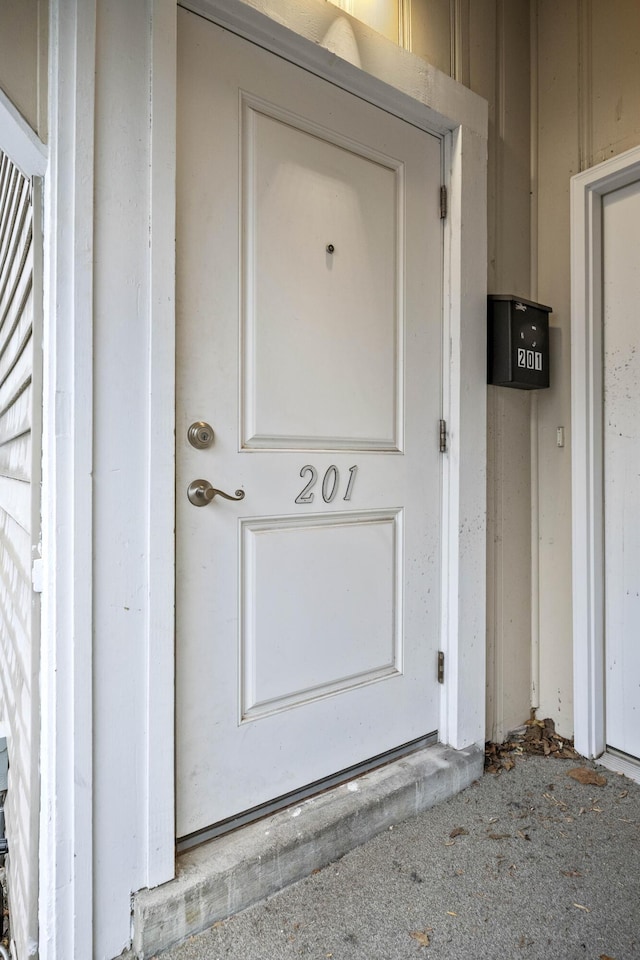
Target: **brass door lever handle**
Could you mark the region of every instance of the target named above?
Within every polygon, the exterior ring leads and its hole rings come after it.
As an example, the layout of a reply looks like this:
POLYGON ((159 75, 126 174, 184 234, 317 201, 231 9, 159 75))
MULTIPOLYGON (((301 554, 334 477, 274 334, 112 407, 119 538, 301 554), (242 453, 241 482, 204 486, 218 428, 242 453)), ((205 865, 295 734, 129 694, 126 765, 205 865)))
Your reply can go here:
POLYGON ((206 505, 212 501, 217 495, 231 501, 239 501, 245 498, 245 493, 242 489, 237 489, 234 496, 212 486, 210 482, 204 479, 196 479, 190 483, 187 492, 188 499, 193 505, 201 507, 206 505))

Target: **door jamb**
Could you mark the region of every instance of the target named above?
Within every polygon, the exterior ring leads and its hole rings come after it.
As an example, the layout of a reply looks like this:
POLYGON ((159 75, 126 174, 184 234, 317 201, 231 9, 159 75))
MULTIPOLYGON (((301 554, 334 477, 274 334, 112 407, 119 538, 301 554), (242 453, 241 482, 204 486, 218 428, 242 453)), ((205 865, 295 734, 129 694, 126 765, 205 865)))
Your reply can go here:
POLYGON ((574 724, 576 749, 585 756, 598 757, 605 749, 604 592, 603 501, 603 467, 602 300, 602 199, 604 195, 640 179, 640 146, 574 176, 571 181, 571 297, 572 441, 573 587, 574 724))

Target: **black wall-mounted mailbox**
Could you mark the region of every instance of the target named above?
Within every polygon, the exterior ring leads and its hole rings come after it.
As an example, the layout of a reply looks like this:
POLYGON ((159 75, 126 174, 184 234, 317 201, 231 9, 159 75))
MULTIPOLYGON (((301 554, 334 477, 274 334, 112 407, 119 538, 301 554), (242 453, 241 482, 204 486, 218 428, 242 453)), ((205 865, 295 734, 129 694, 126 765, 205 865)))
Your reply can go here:
POLYGON ((491 294, 488 298, 488 383, 496 385, 530 390, 548 387, 550 382, 549 339, 549 315, 552 307, 511 296, 491 294))

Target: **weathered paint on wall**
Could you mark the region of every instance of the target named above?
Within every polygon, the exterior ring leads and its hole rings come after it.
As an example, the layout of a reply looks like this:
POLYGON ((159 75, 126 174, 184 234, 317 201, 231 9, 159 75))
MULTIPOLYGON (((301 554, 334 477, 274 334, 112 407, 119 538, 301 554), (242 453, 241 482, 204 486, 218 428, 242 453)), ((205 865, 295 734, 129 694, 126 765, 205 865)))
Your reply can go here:
POLYGON ((0 87, 29 124, 44 142, 47 138, 47 88, 48 0, 2 0, 0 7, 0 87))
POLYGON ((553 716, 559 729, 568 734, 573 728, 572 667, 570 366, 569 179, 574 174, 640 143, 640 5, 634 0, 611 0, 606 5, 593 0, 537 0, 539 133, 538 274, 538 297, 555 308, 551 317, 552 387, 540 395, 538 443, 540 495, 540 637, 541 679, 539 716, 553 716), (556 427, 565 426, 566 447, 556 447, 556 427))

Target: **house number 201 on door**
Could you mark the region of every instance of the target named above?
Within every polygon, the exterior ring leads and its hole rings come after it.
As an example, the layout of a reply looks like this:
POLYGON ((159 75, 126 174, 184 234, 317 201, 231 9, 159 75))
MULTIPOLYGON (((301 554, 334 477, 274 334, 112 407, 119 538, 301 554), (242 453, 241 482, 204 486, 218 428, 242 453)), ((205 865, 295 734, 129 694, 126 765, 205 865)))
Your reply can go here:
MULTIPOLYGON (((336 465, 330 465, 325 472, 321 484, 321 493, 325 503, 331 503, 336 497, 340 488, 340 473, 336 465)), ((300 478, 310 477, 304 487, 295 499, 295 503, 300 504, 312 503, 315 496, 313 489, 318 480, 318 470, 312 465, 305 465, 300 472, 300 478)), ((342 499, 346 501, 351 500, 353 489, 358 468, 356 464, 349 468, 345 493, 342 499)))

